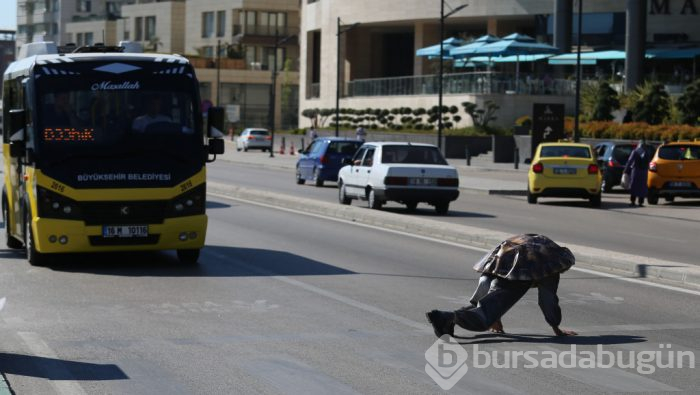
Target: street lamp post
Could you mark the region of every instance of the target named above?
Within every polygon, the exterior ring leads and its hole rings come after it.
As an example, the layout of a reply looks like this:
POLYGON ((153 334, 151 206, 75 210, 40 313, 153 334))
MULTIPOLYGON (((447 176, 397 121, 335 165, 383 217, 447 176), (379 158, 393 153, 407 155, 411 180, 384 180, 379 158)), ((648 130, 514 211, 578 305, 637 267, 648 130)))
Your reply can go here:
POLYGON ((440 42, 439 65, 438 92, 438 147, 441 151, 442 147, 443 117, 443 63, 444 29, 445 19, 468 6, 468 4, 463 4, 456 7, 447 14, 444 13, 444 0, 440 0, 440 42))
POLYGON ((220 106, 220 56, 221 44, 221 40, 217 40, 216 53, 216 89, 217 93, 216 98, 216 107, 220 106))
POLYGON ((575 121, 573 133, 573 138, 574 142, 578 142, 580 137, 579 124, 580 100, 581 78, 581 56, 582 34, 582 6, 583 0, 578 0, 578 35, 576 71, 576 84, 575 107, 575 121))
POLYGON ((341 20, 339 16, 337 19, 337 58, 336 56, 337 63, 336 94, 335 119, 335 136, 338 137, 339 135, 339 125, 340 121, 339 112, 340 88, 341 75, 340 56, 340 38, 342 34, 348 32, 356 27, 361 23, 355 23, 346 27, 341 30, 341 20))
POLYGON ((275 41, 273 59, 272 84, 270 94, 270 108, 269 112, 271 139, 270 157, 274 157, 274 151, 275 121, 276 92, 277 65, 278 61, 277 54, 279 46, 283 44, 295 36, 293 35, 285 37, 280 40, 278 30, 276 27, 275 34, 275 41))

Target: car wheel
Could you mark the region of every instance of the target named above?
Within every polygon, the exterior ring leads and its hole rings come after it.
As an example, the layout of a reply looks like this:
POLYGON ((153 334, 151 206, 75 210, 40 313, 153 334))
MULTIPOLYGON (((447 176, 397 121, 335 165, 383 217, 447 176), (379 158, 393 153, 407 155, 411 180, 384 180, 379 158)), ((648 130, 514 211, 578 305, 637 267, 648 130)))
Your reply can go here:
POLYGON ((368 204, 369 208, 374 209, 381 209, 382 205, 382 202, 376 198, 375 190, 371 189, 370 189, 367 200, 368 200, 368 204))
POLYGON ((407 211, 412 212, 416 210, 418 203, 419 202, 411 201, 409 202, 405 202, 406 207, 407 211))
POLYGON ((244 147, 243 149, 245 153, 246 152, 248 151, 248 147, 244 147))
POLYGON ((664 198, 666 202, 673 203, 675 199, 675 197, 673 196, 665 196, 664 198))
POLYGON ((324 180, 321 178, 320 171, 317 167, 314 171, 314 185, 317 187, 322 187, 324 183, 324 180))
POLYGON ((600 192, 599 194, 590 196, 589 199, 589 201, 592 207, 596 207, 596 208, 601 206, 602 198, 600 192))
POLYGON ((296 171, 296 183, 299 185, 301 185, 305 183, 305 181, 302 177, 300 171, 300 170, 297 166, 296 171))
POLYGON ((31 218, 29 214, 25 214, 25 247, 26 251, 27 259, 30 264, 34 266, 41 266, 45 264, 46 259, 45 255, 41 253, 36 250, 35 245, 33 238, 33 233, 31 225, 31 218))
POLYGON ((338 199, 340 204, 345 205, 350 205, 351 203, 351 198, 348 197, 346 192, 346 188, 344 184, 340 180, 338 187, 339 192, 338 193, 338 199))
POLYGON ((238 147, 236 148, 237 152, 240 152, 242 150, 240 149, 242 148, 238 147))
POLYGON ((198 264, 198 260, 200 253, 200 249, 177 249, 177 255, 178 259, 181 263, 189 265, 194 265, 198 264))
POLYGON ((612 190, 613 186, 611 182, 606 178, 608 177, 604 177, 602 181, 601 187, 604 193, 610 193, 612 190))
POLYGON ((530 204, 536 204, 537 202, 538 196, 530 192, 529 188, 528 186, 527 193, 527 202, 530 204))
POLYGON ((447 214, 447 213, 449 209, 449 202, 440 202, 435 204, 435 209, 436 213, 442 215, 447 214))
POLYGON ((653 205, 657 205, 658 203, 659 196, 657 191, 654 189, 649 189, 647 199, 649 204, 653 205))

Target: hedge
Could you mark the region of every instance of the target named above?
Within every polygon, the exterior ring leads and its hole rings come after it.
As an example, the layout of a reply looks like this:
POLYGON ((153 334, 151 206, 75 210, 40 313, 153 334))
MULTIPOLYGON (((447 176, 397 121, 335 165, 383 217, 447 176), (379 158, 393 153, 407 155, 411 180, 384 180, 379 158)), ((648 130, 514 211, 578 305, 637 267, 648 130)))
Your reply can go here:
MULTIPOLYGON (((623 139, 632 140, 644 138, 651 141, 671 141, 700 139, 700 127, 681 124, 677 125, 664 124, 658 125, 652 125, 642 122, 636 122, 619 124, 611 121, 591 121, 584 123, 580 123, 581 137, 595 138, 600 139, 623 139)), ((567 132, 573 132, 573 123, 566 122, 566 126, 567 132)))

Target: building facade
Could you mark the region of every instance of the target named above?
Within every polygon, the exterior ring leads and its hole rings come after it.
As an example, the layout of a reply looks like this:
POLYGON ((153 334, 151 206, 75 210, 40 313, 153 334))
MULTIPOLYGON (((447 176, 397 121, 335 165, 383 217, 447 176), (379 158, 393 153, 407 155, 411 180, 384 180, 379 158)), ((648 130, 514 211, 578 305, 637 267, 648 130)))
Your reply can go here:
MULTIPOLYGON (((379 2, 368 0, 304 0, 301 7, 300 110, 308 108, 334 108, 337 89, 340 97, 340 107, 361 108, 429 107, 438 104, 434 78, 437 73, 437 60, 415 56, 418 49, 440 43, 440 1, 406 0, 386 0, 379 2), (337 37, 338 24, 342 33, 337 37)), ((586 49, 625 49, 627 8, 634 5, 645 9, 644 34, 647 47, 698 45, 700 38, 699 0, 630 0, 624 1, 588 0, 583 3, 582 45, 586 49)), ((501 37, 517 32, 551 44, 555 34, 556 8, 564 6, 571 12, 574 0, 520 0, 476 1, 444 0, 446 14, 459 5, 469 3, 466 7, 444 19, 444 38, 459 37, 469 40, 485 34, 501 37)), ((444 103, 449 106, 468 101, 482 103, 492 99, 501 104, 498 122, 509 127, 517 117, 530 113, 532 101, 566 103, 568 113, 574 112, 571 85, 562 78, 557 89, 521 89, 526 81, 505 83, 496 79, 506 74, 479 74, 467 69, 456 69, 448 62, 444 73, 453 74, 445 85, 444 103), (500 88, 494 82, 503 83, 500 88)), ((519 67, 539 79, 550 71, 546 65, 523 64, 519 67)), ((569 13, 570 30, 576 44, 578 25, 569 13)), ((613 74, 624 66, 621 62, 604 73, 613 74)), ((516 65, 503 66, 512 75, 516 65)), ((570 67, 561 69, 560 73, 573 73, 570 67)), ((467 126, 471 120, 464 119, 461 126, 467 126)))
POLYGON ((79 46, 100 43, 116 45, 122 40, 139 42, 147 52, 176 53, 187 56, 195 67, 200 82, 202 99, 207 102, 236 109, 241 119, 231 123, 233 127, 268 127, 273 120, 276 128, 296 128, 298 123, 298 80, 300 5, 299 0, 18 0, 17 48, 28 41, 53 41, 60 45, 73 43, 79 46), (278 73, 272 76, 275 67, 278 73))

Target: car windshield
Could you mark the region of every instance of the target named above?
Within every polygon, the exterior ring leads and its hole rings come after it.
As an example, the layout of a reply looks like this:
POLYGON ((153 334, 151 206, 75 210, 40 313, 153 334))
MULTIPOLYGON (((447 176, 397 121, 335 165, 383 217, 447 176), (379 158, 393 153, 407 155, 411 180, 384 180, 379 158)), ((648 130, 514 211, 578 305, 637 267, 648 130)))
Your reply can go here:
POLYGON ((360 141, 334 141, 329 144, 327 151, 328 154, 339 154, 349 156, 353 156, 357 150, 362 144, 360 141))
POLYGON ((669 160, 700 160, 700 145, 670 145, 668 146, 661 146, 659 149, 659 158, 669 160))
POLYGON ((551 157, 560 157, 583 158, 591 158, 590 149, 586 147, 576 146, 569 146, 557 145, 555 146, 544 146, 541 148, 540 157, 544 158, 551 157))
POLYGON ((447 163, 439 151, 436 147, 426 146, 398 145, 385 145, 382 150, 382 163, 394 163, 417 164, 447 165, 447 163))
POLYGON ((634 148, 632 145, 617 145, 614 149, 612 154, 612 158, 617 162, 622 165, 626 164, 628 160, 630 155, 634 148))

